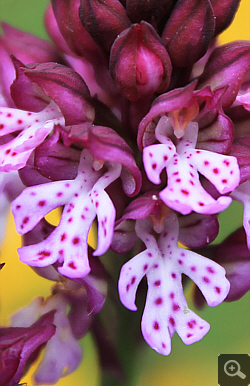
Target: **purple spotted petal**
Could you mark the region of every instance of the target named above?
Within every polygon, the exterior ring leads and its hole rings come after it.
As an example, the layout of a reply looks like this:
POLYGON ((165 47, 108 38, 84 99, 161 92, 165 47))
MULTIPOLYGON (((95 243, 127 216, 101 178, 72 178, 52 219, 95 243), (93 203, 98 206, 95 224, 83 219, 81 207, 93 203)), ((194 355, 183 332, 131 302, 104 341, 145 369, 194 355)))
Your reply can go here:
POLYGON ((213 261, 191 251, 188 250, 181 254, 184 259, 180 260, 182 266, 182 270, 184 274, 190 277, 196 284, 200 289, 204 296, 209 306, 216 306, 222 302, 226 297, 229 291, 230 285, 228 281, 225 277, 226 272, 225 269, 213 261))
POLYGON ((121 166, 111 164, 106 174, 101 177, 101 171, 93 171, 93 159, 87 150, 83 150, 77 176, 75 180, 58 181, 41 185, 30 187, 24 190, 20 196, 12 203, 12 210, 15 218, 17 231, 22 235, 28 232, 52 210, 60 206, 64 206, 63 213, 60 222, 53 232, 44 240, 37 244, 22 247, 18 250, 21 261, 33 266, 42 267, 53 264, 58 261, 59 265, 58 270, 61 274, 72 278, 85 276, 90 270, 88 259, 88 248, 87 244, 88 234, 92 223, 97 214, 98 220, 98 247, 94 255, 99 255, 105 253, 109 247, 112 239, 115 216, 115 210, 111 200, 107 195, 104 190, 109 184, 119 177, 121 166), (32 216, 35 210, 36 216, 32 216))
POLYGON ((196 167, 198 171, 206 177, 216 188, 221 194, 225 194, 234 190, 238 185, 240 181, 240 177, 239 168, 236 157, 226 156, 219 154, 203 150, 191 150, 190 153, 192 156, 192 164, 196 167))
POLYGON ((143 161, 147 175, 150 181, 156 184, 161 184, 160 175, 163 169, 168 167, 169 164, 175 154, 176 149, 171 140, 169 140, 169 145, 162 144, 152 145, 145 148, 143 152, 143 161))
POLYGON ((231 194, 232 198, 240 202, 244 205, 243 222, 243 226, 245 230, 247 239, 247 244, 250 251, 250 180, 249 180, 244 183, 238 186, 231 194))
POLYGON ((192 211, 199 213, 210 214, 214 214, 224 210, 229 206, 232 200, 228 197, 219 197, 218 200, 213 199, 202 186, 199 180, 198 172, 180 157, 177 156, 174 163, 167 169, 168 177, 168 186, 159 193, 160 197, 168 206, 184 215, 188 214, 192 211))
POLYGON ((211 181, 220 193, 228 193, 238 186, 240 178, 237 160, 236 157, 226 156, 203 150, 195 150, 198 132, 198 124, 194 122, 188 124, 185 130, 184 136, 179 139, 176 148, 168 137, 171 126, 171 119, 163 116, 159 121, 155 131, 156 138, 162 143, 143 148, 143 160, 146 173, 151 182, 158 184, 161 182, 160 175, 164 167, 166 168, 168 179, 166 188, 160 192, 160 198, 170 207, 185 215, 190 213, 192 210, 198 213, 211 214, 217 213, 223 210, 230 205, 231 201, 230 197, 220 197, 216 200, 204 189, 200 182, 198 171, 211 181))
POLYGON ((56 105, 52 103, 39 113, 29 112, 16 109, 6 108, 0 108, 1 123, 0 128, 0 136, 19 131, 19 134, 10 141, 0 146, 0 170, 7 172, 13 170, 17 170, 25 166, 28 159, 34 149, 43 142, 43 141, 52 130, 55 124, 59 123, 63 124, 64 120, 56 105))
POLYGON ((121 301, 129 309, 136 310, 135 299, 137 288, 143 276, 147 276, 148 289, 146 303, 142 319, 142 332, 145 339, 150 346, 163 355, 168 355, 171 350, 170 338, 176 331, 185 344, 191 344, 203 338, 210 328, 209 324, 189 309, 183 293, 182 282, 182 272, 190 277, 200 288, 210 306, 218 305, 224 300, 228 293, 230 285, 225 276, 225 269, 221 267, 215 262, 193 252, 178 247, 178 222, 175 214, 171 214, 166 217, 164 228, 157 243, 152 233, 152 224, 150 218, 136 221, 136 230, 138 237, 142 239, 146 246, 145 250, 126 263, 122 268, 118 285, 121 301))

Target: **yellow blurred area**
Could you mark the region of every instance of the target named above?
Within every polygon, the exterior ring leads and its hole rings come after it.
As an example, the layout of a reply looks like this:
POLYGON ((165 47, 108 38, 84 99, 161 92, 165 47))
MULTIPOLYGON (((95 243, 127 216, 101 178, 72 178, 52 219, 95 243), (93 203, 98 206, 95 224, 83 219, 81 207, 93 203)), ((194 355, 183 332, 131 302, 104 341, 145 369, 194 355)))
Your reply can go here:
MULTIPOLYGON (((244 353, 250 350, 249 341, 250 337, 249 328, 249 297, 246 296, 237 303, 226 304, 197 313, 202 317, 210 322, 212 327, 210 332, 202 341, 191 346, 185 346, 175 335, 172 341, 173 351, 169 357, 164 357, 147 348, 146 343, 141 354, 141 358, 135 366, 137 373, 134 378, 134 383, 126 386, 150 386, 154 385, 161 386, 211 386, 217 384, 217 357, 219 353, 244 353), (242 323, 239 316, 242 312, 242 323)), ((30 303, 35 296, 49 296, 52 283, 38 276, 27 266, 19 261, 17 249, 21 244, 20 236, 16 233, 13 219, 10 213, 6 230, 6 237, 0 251, 0 261, 6 263, 0 274, 0 326, 9 324, 9 316, 20 308, 30 303)), ((26 20, 30 20, 27 29, 36 34, 36 23, 41 24, 43 11, 47 1, 0 0, 0 19, 4 14, 4 19, 21 28, 26 29, 26 20), (39 11, 35 11, 39 3, 39 11), (24 14, 23 24, 20 23, 24 14)), ((94 345, 89 335, 81 341, 85 353, 83 363, 74 374, 60 380, 57 385, 62 386, 100 386, 100 375, 94 345)), ((250 40, 250 0, 242 0, 239 10, 232 25, 220 36, 220 43, 223 44, 233 40, 250 40)), ((23 378, 22 382, 27 382, 28 386, 34 385, 31 375, 34 371, 33 367, 28 375, 23 378)), ((58 223, 58 212, 53 214, 50 220, 54 223, 58 223)), ((45 36, 41 28, 37 34, 45 36)), ((93 232, 89 242, 94 243, 93 232)), ((137 325, 132 328, 141 328, 137 325)))

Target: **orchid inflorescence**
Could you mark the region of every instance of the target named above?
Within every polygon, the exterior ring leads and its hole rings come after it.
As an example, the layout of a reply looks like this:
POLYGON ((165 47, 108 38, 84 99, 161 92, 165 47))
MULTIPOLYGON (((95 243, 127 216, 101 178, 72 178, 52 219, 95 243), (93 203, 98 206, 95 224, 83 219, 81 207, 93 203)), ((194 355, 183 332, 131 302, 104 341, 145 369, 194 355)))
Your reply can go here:
POLYGON ((139 1, 135 0, 51 0, 45 15, 45 24, 51 43, 3 23, 0 41, 1 60, 0 107, 0 217, 3 225, 10 202, 17 232, 22 235, 23 246, 18 249, 20 260, 33 268, 36 274, 55 282, 50 297, 37 299, 12 317, 11 326, 0 328, 0 385, 16 385, 46 342, 44 356, 35 374, 37 384, 56 383, 61 376, 74 371, 82 359, 82 351, 77 341, 89 331, 94 334, 101 357, 103 351, 110 352, 111 366, 120 368, 113 337, 108 341, 99 337, 108 335, 105 329, 105 303, 111 302, 113 307, 118 307, 114 292, 118 293, 122 304, 134 312, 145 303, 141 324, 142 336, 152 348, 164 356, 171 353, 171 338, 176 331, 185 344, 197 342, 209 331, 210 325, 189 308, 182 289, 190 278, 195 284, 200 306, 205 299, 209 306, 217 306, 225 300, 237 300, 249 290, 250 232, 250 41, 236 41, 219 47, 216 37, 232 23, 240 1, 188 0, 139 1), (234 199, 244 204, 243 226, 219 245, 210 245, 219 233, 218 214, 228 208, 234 199), (60 210, 60 221, 57 226, 50 224, 45 216, 56 208, 60 210), (89 231, 97 224, 97 246, 95 250, 88 245, 89 231), (147 282, 147 287, 138 285, 147 282), (112 288, 112 297, 107 288, 112 288))

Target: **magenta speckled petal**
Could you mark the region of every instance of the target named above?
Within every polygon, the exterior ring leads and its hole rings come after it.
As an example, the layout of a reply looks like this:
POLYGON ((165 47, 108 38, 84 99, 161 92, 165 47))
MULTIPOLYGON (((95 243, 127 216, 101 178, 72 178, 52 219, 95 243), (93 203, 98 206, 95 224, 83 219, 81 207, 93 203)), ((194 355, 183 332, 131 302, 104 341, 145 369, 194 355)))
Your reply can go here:
POLYGON ((198 171, 205 176, 217 189, 220 193, 224 194, 233 190, 238 186, 240 179, 239 167, 236 158, 231 156, 226 156, 208 151, 204 150, 195 149, 198 132, 198 124, 194 122, 188 124, 183 135, 180 139, 176 139, 177 143, 175 148, 173 142, 169 139, 171 118, 162 117, 159 122, 155 132, 156 138, 162 143, 145 147, 143 151, 143 159, 145 170, 150 181, 156 184, 160 183, 160 174, 165 167, 168 178, 167 183, 167 187, 159 193, 160 197, 164 202, 168 206, 184 215, 188 214, 192 211, 205 214, 214 214, 222 211, 230 205, 231 201, 231 197, 220 197, 216 200, 202 187, 198 171))
POLYGON ((147 248, 123 265, 120 275, 118 287, 121 300, 124 305, 131 310, 137 310, 135 303, 136 291, 141 280, 145 274, 147 278, 148 289, 145 308, 142 319, 142 332, 145 339, 150 346, 158 352, 167 356, 171 350, 170 338, 176 331, 186 345, 200 340, 209 331, 210 325, 189 309, 182 289, 182 273, 188 276, 199 286, 207 301, 208 305, 213 306, 220 304, 228 294, 230 285, 225 276, 225 269, 213 261, 193 252, 178 247, 178 223, 176 214, 172 213, 166 217, 163 230, 157 242, 152 233, 153 224, 149 218, 136 221, 136 230, 138 237, 142 239, 147 248))
POLYGON ((120 176, 121 165, 116 165, 110 164, 107 172, 102 176, 102 171, 94 171, 93 166, 93 158, 86 149, 82 153, 78 174, 75 180, 57 181, 45 184, 27 188, 22 193, 12 204, 12 209, 15 219, 18 232, 24 234, 31 230, 42 218, 52 210, 56 208, 64 205, 63 211, 60 222, 53 232, 44 240, 38 244, 26 246, 19 248, 19 256, 22 261, 32 266, 43 267, 54 263, 57 261, 63 266, 59 266, 58 271, 63 275, 73 278, 82 277, 89 273, 90 269, 88 259, 88 248, 87 244, 88 234, 92 223, 97 215, 98 221, 98 247, 94 255, 99 255, 105 253, 109 247, 112 239, 115 216, 115 209, 112 202, 104 189, 116 179, 120 176))
POLYGON ((0 146, 0 170, 3 171, 8 172, 12 170, 17 170, 25 166, 28 159, 34 149, 41 144, 53 129, 55 124, 64 124, 64 120, 60 112, 55 104, 52 103, 39 113, 30 112, 9 108, 0 108, 0 115, 1 119, 0 130, 0 136, 12 133, 19 132, 19 134, 10 141, 0 146))

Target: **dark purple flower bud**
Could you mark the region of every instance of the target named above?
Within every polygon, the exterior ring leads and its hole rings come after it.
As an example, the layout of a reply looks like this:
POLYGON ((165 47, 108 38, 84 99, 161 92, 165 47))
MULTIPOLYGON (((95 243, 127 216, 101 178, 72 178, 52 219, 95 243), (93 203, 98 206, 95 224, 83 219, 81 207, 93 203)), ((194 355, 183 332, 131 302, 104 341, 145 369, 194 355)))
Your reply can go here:
POLYGON ((83 25, 92 37, 97 44, 108 53, 116 37, 125 29, 129 27, 131 23, 122 4, 117 0, 80 0, 81 3, 79 11, 80 18, 83 25))
POLYGON ((153 95, 154 92, 165 92, 169 84, 172 70, 170 58, 159 37, 152 26, 144 21, 139 24, 135 24, 121 33, 115 41, 111 49, 110 60, 110 71, 121 93, 128 99, 132 101, 136 101, 143 97, 153 95))
POLYGON ((94 109, 90 101, 90 94, 87 86, 81 77, 76 72, 65 66, 54 63, 45 63, 43 64, 38 64, 30 65, 29 68, 25 69, 24 73, 29 79, 40 87, 46 95, 50 97, 59 107, 64 116, 66 125, 77 124, 85 122, 92 123, 94 119, 94 109))
POLYGON ((50 311, 39 318, 40 319, 29 327, 4 327, 0 328, 0 381, 1 385, 15 386, 19 382, 25 371, 36 357, 43 344, 47 342, 55 333, 55 326, 53 325, 54 311, 50 311))
MULTIPOLYGON (((93 59, 93 56, 100 50, 90 35, 87 31, 83 26, 80 20, 79 15, 80 0, 62 0, 52 0, 52 7, 54 15, 52 15, 52 11, 47 11, 47 18, 53 21, 53 16, 55 17, 59 30, 66 42, 71 51, 78 55, 93 59)), ((47 25, 52 36, 57 41, 62 42, 58 34, 55 23, 53 29, 47 21, 47 25)))
POLYGON ((210 42, 214 35, 214 30, 215 26, 213 9, 209 0, 196 0, 192 1, 188 0, 179 0, 176 5, 163 31, 162 36, 163 41, 169 53, 173 65, 180 67, 186 67, 191 65, 199 59, 205 54, 210 42))
POLYGON ((210 85, 211 89, 214 90, 219 87, 228 86, 222 98, 222 105, 223 109, 229 108, 235 99, 246 76, 249 71, 250 55, 250 42, 246 41, 235 41, 219 47, 214 50, 209 58, 204 70, 204 71, 200 77, 198 87, 201 88, 207 85, 210 85))
POLYGON ((26 110, 31 111, 38 112, 44 109, 48 104, 50 100, 36 83, 31 82, 29 78, 23 73, 27 67, 20 61, 15 57, 11 56, 16 72, 16 78, 12 84, 10 89, 11 91, 11 96, 14 102, 16 107, 21 110, 26 110))
POLYGON ((215 19, 215 35, 217 35, 227 28, 231 23, 237 11, 240 1, 241 0, 210 0, 213 8, 215 19))

